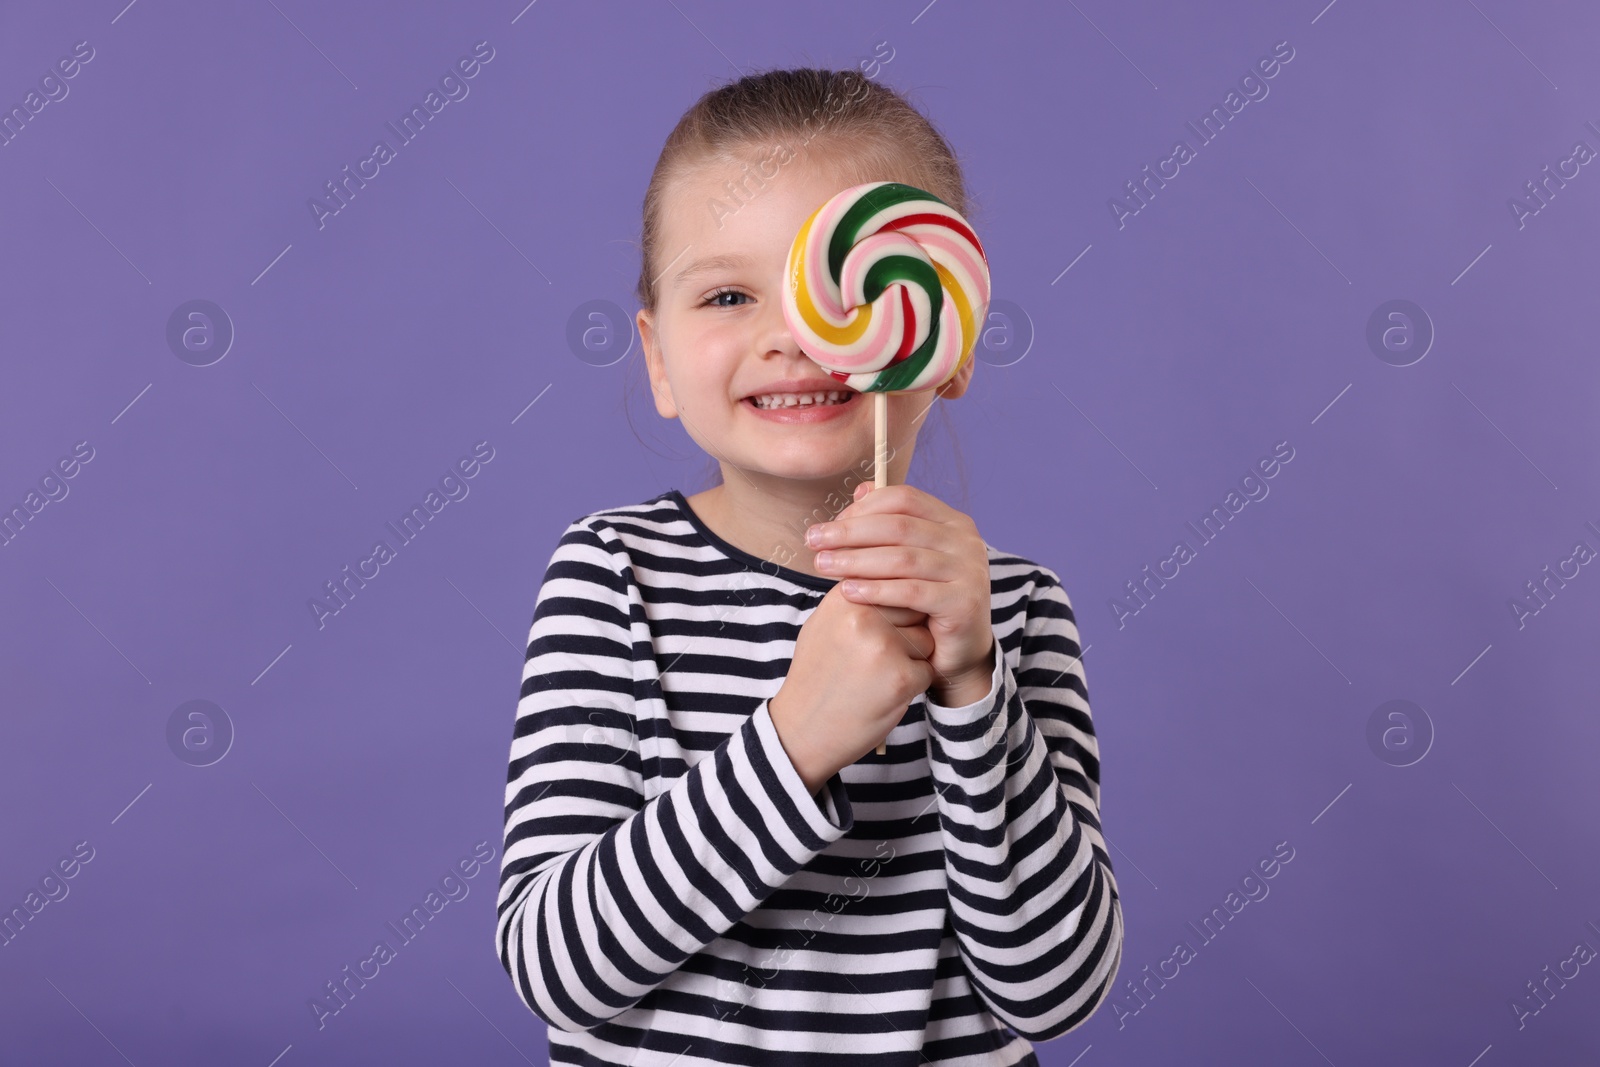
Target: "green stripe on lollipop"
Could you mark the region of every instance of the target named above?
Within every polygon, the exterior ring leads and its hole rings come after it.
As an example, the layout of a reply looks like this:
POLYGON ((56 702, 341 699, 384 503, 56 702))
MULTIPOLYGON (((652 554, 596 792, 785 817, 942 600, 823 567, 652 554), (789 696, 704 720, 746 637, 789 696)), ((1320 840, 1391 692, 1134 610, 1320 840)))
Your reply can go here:
POLYGON ((848 208, 841 218, 829 243, 828 256, 828 273, 836 281, 840 275, 845 258, 860 236, 862 228, 871 217, 888 208, 907 202, 942 202, 924 190, 901 183, 890 182, 871 190, 848 208))
MULTIPOLYGON (((927 295, 931 320, 929 331, 925 341, 901 361, 880 369, 877 377, 864 392, 894 391, 905 388, 923 371, 936 348, 940 332, 942 292, 938 273, 929 261, 911 255, 897 253, 884 256, 869 267, 863 278, 863 294, 868 304, 873 305, 892 284, 904 284, 919 289, 927 295)), ((908 322, 908 329, 915 325, 908 322)))
POLYGON ((920 375, 933 355, 939 338, 940 318, 935 316, 927 340, 905 359, 882 369, 875 380, 864 392, 890 392, 903 390, 920 375))

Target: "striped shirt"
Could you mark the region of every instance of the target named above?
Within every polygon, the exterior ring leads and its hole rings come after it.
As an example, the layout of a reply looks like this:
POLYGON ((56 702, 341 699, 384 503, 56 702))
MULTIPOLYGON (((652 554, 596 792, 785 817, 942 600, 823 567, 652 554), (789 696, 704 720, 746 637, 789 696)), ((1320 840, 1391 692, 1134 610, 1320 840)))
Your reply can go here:
POLYGON ((1038 1064, 1030 1041, 1051 1040, 1081 1025, 1107 996, 1121 960, 1123 927, 1118 891, 1099 822, 1099 765, 1073 612, 1055 572, 987 545, 997 657, 988 697, 956 709, 917 696, 888 737, 885 756, 870 751, 810 794, 779 741, 767 703, 785 680, 799 629, 834 581, 765 561, 713 534, 676 488, 643 503, 603 510, 573 521, 560 536, 533 611, 509 760, 496 930, 497 953, 524 1004, 547 1024, 551 1063, 695 1066, 699 1064, 1038 1064))

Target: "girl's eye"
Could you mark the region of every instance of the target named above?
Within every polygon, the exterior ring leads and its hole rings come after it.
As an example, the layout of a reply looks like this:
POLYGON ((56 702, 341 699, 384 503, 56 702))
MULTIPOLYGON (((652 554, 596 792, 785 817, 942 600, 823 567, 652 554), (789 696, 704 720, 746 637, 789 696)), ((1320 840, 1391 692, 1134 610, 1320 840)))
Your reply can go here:
POLYGON ((709 295, 703 302, 703 306, 734 307, 740 305, 728 303, 717 303, 724 296, 747 297, 748 295, 738 290, 729 288, 721 288, 709 295))

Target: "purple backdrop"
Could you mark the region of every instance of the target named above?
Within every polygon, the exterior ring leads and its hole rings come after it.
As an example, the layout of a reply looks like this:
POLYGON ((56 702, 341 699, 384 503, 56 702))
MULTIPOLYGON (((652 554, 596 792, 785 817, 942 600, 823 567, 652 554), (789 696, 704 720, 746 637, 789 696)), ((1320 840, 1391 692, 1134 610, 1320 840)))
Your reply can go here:
POLYGON ((1600 1055, 1600 855, 1593 785, 1600 526, 1594 333, 1600 92, 1592 5, 1495 1, 980 5, 964 0, 774 6, 722 3, 182 4, 115 0, 0 9, 0 248, 4 248, 0 591, 6 604, 0 908, 23 908, 0 949, 0 1029, 7 1063, 542 1063, 544 1026, 519 1003, 492 950, 505 768, 527 624, 556 535, 576 515, 703 484, 705 457, 642 396, 630 327, 640 196, 663 137, 699 92, 741 70, 806 63, 855 66, 915 95, 964 157, 997 296, 973 389, 926 432, 913 480, 974 515, 989 542, 1057 569, 1077 609, 1103 760, 1103 811, 1128 923, 1118 994, 1087 1025, 1038 1050, 1048 1064, 1546 1064, 1600 1055), (308 1003, 383 938, 405 947, 321 1027, 308 1003), (390 129, 464 57, 470 70, 409 143, 390 129), (388 928, 453 871, 455 896, 410 943, 388 928), (342 607, 324 591, 383 539, 396 551, 342 607), (433 489, 442 508, 410 543, 389 530, 433 489), (1278 849, 1273 879, 1245 877, 1278 849))

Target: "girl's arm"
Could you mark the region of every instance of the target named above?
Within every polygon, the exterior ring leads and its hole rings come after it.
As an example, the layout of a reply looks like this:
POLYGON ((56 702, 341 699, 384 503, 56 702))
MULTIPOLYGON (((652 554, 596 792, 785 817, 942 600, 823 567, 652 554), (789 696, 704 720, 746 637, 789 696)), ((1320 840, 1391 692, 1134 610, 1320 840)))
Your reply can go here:
POLYGON ((854 823, 849 801, 836 775, 819 796, 810 795, 778 739, 765 700, 739 729, 656 796, 645 800, 635 714, 635 657, 654 656, 648 622, 625 554, 611 531, 578 521, 565 530, 546 572, 531 626, 507 778, 504 840, 497 908, 496 945, 500 959, 526 1005, 550 1026, 569 1032, 590 1029, 632 1007, 691 957, 735 924, 854 823))
POLYGON ((1041 566, 1028 603, 1017 671, 1012 670, 997 643, 991 695, 963 708, 946 708, 929 700, 929 755, 944 846, 953 925, 972 984, 996 1016, 1028 1040, 1047 1041, 1080 1026, 1108 994, 1120 963, 1124 929, 1116 883, 1100 828, 1098 748, 1090 717, 1074 614, 1055 574, 1041 566))

